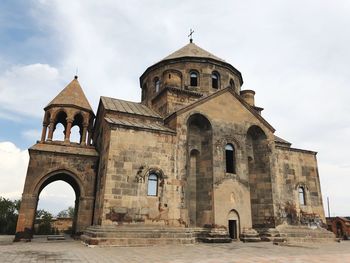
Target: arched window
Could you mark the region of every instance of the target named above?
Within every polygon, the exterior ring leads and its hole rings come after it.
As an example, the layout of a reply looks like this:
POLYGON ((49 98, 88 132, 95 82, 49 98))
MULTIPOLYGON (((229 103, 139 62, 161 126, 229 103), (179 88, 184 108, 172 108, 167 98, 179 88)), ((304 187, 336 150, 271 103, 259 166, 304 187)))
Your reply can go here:
POLYGON ((306 205, 305 195, 305 191, 303 186, 302 188, 301 185, 298 189, 299 197, 299 204, 302 205, 306 205))
POLYGON ((213 72, 212 75, 212 88, 217 89, 219 88, 219 74, 217 72, 213 72))
POLYGON ((159 92, 160 86, 160 81, 158 77, 157 76, 154 80, 155 90, 155 92, 159 92))
POLYGON ((142 88, 142 92, 141 97, 142 97, 141 99, 143 102, 146 98, 147 92, 147 84, 145 83, 142 88))
POLYGON ((198 86, 198 73, 192 71, 190 74, 190 86, 194 86, 192 87, 198 86))
POLYGON ((230 87, 234 89, 235 88, 235 84, 233 80, 234 79, 230 79, 230 87))
POLYGON ((148 184, 147 195, 150 196, 157 196, 158 188, 158 177, 157 175, 152 173, 152 174, 149 175, 148 180, 148 184))
POLYGON ((232 144, 228 144, 225 146, 225 150, 226 166, 226 173, 235 173, 235 150, 232 144))

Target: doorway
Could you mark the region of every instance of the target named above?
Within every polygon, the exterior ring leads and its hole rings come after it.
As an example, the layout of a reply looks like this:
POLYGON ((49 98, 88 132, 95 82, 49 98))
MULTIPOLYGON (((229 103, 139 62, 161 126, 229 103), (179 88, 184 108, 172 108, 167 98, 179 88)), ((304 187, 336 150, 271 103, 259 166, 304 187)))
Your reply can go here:
POLYGON ((237 211, 233 209, 228 214, 228 233, 231 239, 236 240, 240 239, 239 238, 240 232, 240 226, 239 215, 237 211))
POLYGON ((237 220, 229 220, 228 224, 229 228, 229 235, 231 239, 237 239, 237 220))

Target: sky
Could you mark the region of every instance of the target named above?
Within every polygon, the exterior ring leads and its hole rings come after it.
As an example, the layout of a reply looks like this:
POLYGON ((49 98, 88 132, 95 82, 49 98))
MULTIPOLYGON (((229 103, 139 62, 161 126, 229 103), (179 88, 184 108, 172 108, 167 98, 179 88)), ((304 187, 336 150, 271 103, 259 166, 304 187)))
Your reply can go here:
MULTIPOLYGON (((95 112, 101 95, 140 102, 139 76, 150 66, 188 43, 188 35, 190 28, 195 30, 193 37, 196 44, 230 63, 242 73, 244 82, 242 89, 254 89, 256 105, 264 108, 263 115, 276 130, 277 135, 293 143, 293 147, 317 151, 320 178, 324 205, 328 196, 332 216, 350 216, 350 162, 348 152, 350 145, 350 91, 349 87, 350 45, 350 2, 346 0, 296 0, 292 1, 270 0, 165 1, 157 0, 142 1, 88 0, 1 0, 0 5, 0 195, 13 199, 21 197, 29 157, 27 149, 40 138, 44 108, 73 78, 77 71, 80 83, 95 112)), ((74 203, 74 191, 64 183, 56 182, 46 187, 41 194, 39 206, 56 213, 74 203)))

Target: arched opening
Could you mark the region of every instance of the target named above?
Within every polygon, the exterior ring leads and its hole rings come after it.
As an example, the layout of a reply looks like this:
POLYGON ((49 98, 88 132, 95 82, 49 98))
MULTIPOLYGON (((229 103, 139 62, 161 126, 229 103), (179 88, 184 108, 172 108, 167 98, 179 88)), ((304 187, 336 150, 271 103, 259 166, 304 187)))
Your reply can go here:
POLYGON ((157 77, 154 78, 154 84, 156 94, 158 91, 159 93, 160 87, 160 79, 157 77))
POLYGON ((230 79, 230 83, 229 84, 232 89, 235 89, 235 84, 233 79, 230 79))
POLYGON ((198 73, 194 71, 191 71, 190 74, 190 86, 194 87, 198 86, 198 73))
POLYGON ((213 168, 212 127, 207 118, 200 114, 193 114, 188 120, 188 165, 187 176, 186 197, 189 220, 189 226, 198 226, 202 227, 213 223, 213 202, 212 198, 213 188, 213 168))
POLYGON ((70 133, 70 142, 82 143, 81 142, 82 138, 83 126, 83 116, 79 113, 77 114, 76 114, 73 121, 72 126, 70 133))
POLYGON ((212 82, 212 88, 215 89, 219 89, 219 85, 220 79, 219 74, 217 72, 213 72, 211 76, 212 82))
POLYGON ((239 216, 236 210, 231 210, 228 215, 228 230, 230 238, 236 240, 239 238, 240 232, 240 223, 239 216))
POLYGON ((148 177, 147 194, 149 196, 157 196, 158 194, 158 178, 157 174, 153 173, 150 173, 148 177))
POLYGON ((226 173, 236 173, 235 156, 235 149, 233 145, 231 144, 226 144, 225 148, 225 152, 226 168, 226 173))
POLYGON ((74 217, 76 195, 73 188, 65 182, 58 180, 47 185, 40 193, 37 206, 36 215, 34 226, 34 230, 35 234, 72 234, 72 229, 74 217))
POLYGON ((303 206, 307 205, 306 204, 305 194, 305 190, 304 187, 300 186, 298 189, 299 200, 299 204, 303 206))
MULTIPOLYGON (((46 178, 42 181, 34 192, 37 197, 36 202, 36 209, 34 214, 33 225, 36 220, 36 216, 39 210, 43 208, 47 210, 51 211, 54 216, 63 209, 68 209, 70 205, 73 207, 73 217, 71 221, 71 227, 70 231, 73 235, 77 232, 78 214, 79 206, 79 202, 81 195, 81 188, 79 184, 75 178, 71 174, 64 172, 60 172, 51 175, 46 178), (72 201, 71 205, 63 200, 68 201, 72 201), (42 200, 39 202, 40 198, 42 200), (68 206, 65 208, 63 207, 68 206)), ((35 224, 32 228, 35 229, 35 224)), ((57 233, 56 231, 51 233, 57 233)))
POLYGON ((266 222, 271 222, 270 218, 274 216, 273 209, 271 176, 270 171, 269 150, 267 137, 264 132, 259 126, 253 125, 247 131, 246 149, 248 156, 248 165, 249 179, 251 203, 252 221, 254 228, 265 227, 274 227, 274 225, 266 225, 266 222))
POLYGON ((62 141, 64 141, 65 137, 66 130, 67 126, 67 115, 64 111, 60 111, 56 116, 54 124, 53 140, 62 141))
POLYGON ((146 98, 147 94, 147 84, 145 84, 147 83, 143 84, 142 89, 141 99, 143 102, 146 98))

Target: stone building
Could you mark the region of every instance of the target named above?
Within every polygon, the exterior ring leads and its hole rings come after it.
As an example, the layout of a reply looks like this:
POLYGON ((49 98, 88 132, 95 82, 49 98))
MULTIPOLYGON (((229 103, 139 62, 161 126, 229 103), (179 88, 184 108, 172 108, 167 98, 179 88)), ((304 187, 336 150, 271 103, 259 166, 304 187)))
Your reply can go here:
POLYGON ((62 180, 70 184, 76 193, 76 214, 72 228, 78 233, 85 232, 83 238, 87 243, 126 244, 169 242, 192 242, 196 239, 210 241, 223 240, 229 236, 233 239, 259 240, 263 237, 279 236, 282 226, 301 224, 305 214, 309 223, 325 222, 316 157, 316 152, 293 148, 290 143, 274 135, 275 129, 262 117, 263 108, 254 105, 254 90, 242 90, 243 79, 241 73, 230 64, 191 42, 148 68, 140 77, 141 102, 132 102, 101 96, 96 117, 76 78, 44 108, 45 112, 41 139, 29 149, 30 159, 17 226, 17 238, 31 232, 39 194, 44 187, 53 181, 62 180), (65 136, 63 141, 52 140, 57 123, 63 123, 65 136), (80 131, 80 140, 77 144, 70 141, 70 130, 77 125, 80 131))

